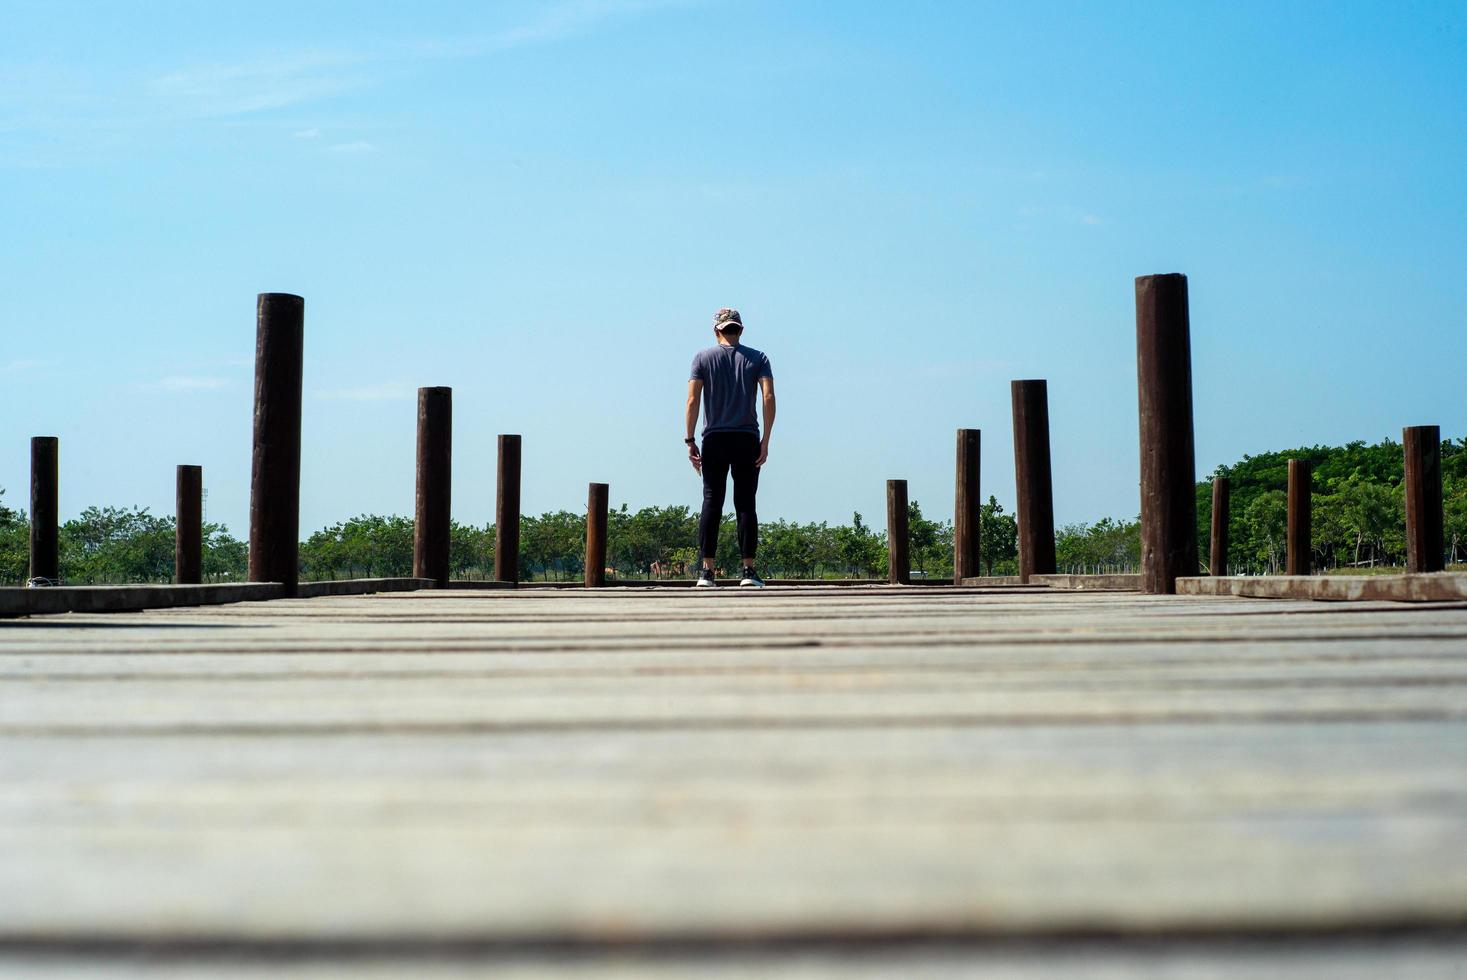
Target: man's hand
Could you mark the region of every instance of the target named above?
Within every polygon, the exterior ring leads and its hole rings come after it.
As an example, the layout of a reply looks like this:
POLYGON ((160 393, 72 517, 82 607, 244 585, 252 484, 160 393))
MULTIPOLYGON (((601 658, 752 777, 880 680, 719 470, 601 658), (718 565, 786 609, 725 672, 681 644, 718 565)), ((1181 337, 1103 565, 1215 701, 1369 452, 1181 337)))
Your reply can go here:
POLYGON ((701 475, 702 460, 696 443, 689 443, 687 447, 688 449, 688 457, 695 472, 701 475))
POLYGON ((767 461, 769 449, 768 439, 766 438, 760 442, 760 451, 755 463, 756 467, 762 467, 767 461))

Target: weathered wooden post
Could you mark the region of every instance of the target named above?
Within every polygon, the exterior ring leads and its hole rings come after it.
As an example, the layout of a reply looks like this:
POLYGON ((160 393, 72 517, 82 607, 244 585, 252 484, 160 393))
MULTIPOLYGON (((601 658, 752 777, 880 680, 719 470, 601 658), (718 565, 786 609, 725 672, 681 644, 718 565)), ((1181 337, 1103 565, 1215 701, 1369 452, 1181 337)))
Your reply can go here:
POLYGON ((1154 594, 1175 594, 1177 577, 1197 574, 1195 470, 1187 278, 1180 273, 1137 277, 1135 284, 1140 440, 1141 526, 1142 538, 1141 571, 1142 592, 1154 594))
POLYGON ((418 391, 416 457, 416 483, 413 574, 415 578, 431 579, 437 588, 447 587, 450 577, 452 408, 452 389, 448 387, 420 387, 418 391))
POLYGON ((1444 571, 1444 521, 1440 449, 1441 443, 1439 426, 1407 426, 1403 430, 1403 445, 1405 461, 1405 494, 1407 557, 1407 571, 1415 573, 1444 571))
POLYGON ((907 484, 906 480, 887 480, 887 487, 888 584, 910 585, 909 528, 909 518, 907 484))
POLYGON ((1215 577, 1225 576, 1227 572, 1227 562, 1229 543, 1229 534, 1230 482, 1229 478, 1220 476, 1213 479, 1210 545, 1210 574, 1215 577))
POLYGON ((175 582, 181 585, 202 583, 202 467, 197 465, 178 465, 176 469, 175 552, 175 582))
POLYGON ((257 299, 257 327, 248 573, 251 581, 282 583, 286 596, 295 596, 299 577, 299 519, 303 329, 303 298, 290 293, 261 293, 257 299))
POLYGON ((29 579, 44 579, 46 584, 57 584, 60 579, 59 556, 59 437, 39 436, 31 438, 31 491, 30 502, 29 579))
POLYGON ((584 582, 585 588, 598 588, 605 586, 605 567, 609 487, 606 483, 590 483, 588 493, 584 582))
POLYGON ((1047 382, 1043 380, 1013 380, 1011 386, 1017 503, 1016 508, 1019 556, 1019 573, 1022 582, 1028 583, 1033 574, 1053 574, 1056 570, 1051 464, 1047 404, 1047 382))
POLYGON ((498 440, 498 462, 495 557, 496 580, 504 582, 518 583, 519 570, 521 435, 499 435, 498 440))
POLYGON ((1312 573, 1311 529, 1312 523, 1312 465, 1308 460, 1290 459, 1288 463, 1287 525, 1286 540, 1286 575, 1308 575, 1312 573))
POLYGON ((981 575, 981 516, 980 467, 981 429, 958 429, 956 448, 956 487, 954 529, 954 585, 960 585, 963 578, 981 575))

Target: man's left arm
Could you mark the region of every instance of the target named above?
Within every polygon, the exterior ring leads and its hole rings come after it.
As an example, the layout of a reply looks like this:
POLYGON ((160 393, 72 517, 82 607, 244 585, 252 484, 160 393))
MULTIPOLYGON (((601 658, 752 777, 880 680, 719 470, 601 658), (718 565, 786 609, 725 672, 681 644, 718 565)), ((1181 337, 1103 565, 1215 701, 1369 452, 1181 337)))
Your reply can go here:
POLYGON ((758 379, 762 395, 763 435, 761 440, 759 456, 756 461, 756 466, 764 466, 768 456, 770 438, 776 415, 776 399, 773 379, 771 375, 766 375, 758 379))

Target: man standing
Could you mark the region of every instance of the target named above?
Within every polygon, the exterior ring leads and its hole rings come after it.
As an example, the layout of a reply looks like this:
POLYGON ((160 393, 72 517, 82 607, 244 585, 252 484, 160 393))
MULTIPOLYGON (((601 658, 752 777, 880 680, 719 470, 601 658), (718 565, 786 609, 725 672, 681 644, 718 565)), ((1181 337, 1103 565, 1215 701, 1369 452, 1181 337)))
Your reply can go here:
POLYGON ((743 563, 741 586, 764 587, 754 567, 758 533, 755 503, 759 470, 767 460, 770 435, 775 417, 775 393, 770 363, 767 355, 739 343, 744 328, 738 310, 724 307, 715 314, 713 327, 718 344, 699 352, 692 362, 685 415, 689 459, 703 480, 703 501, 699 524, 701 564, 697 587, 714 587, 714 561, 728 475, 732 470, 738 542, 743 563), (700 397, 705 418, 701 453, 693 435, 699 414, 700 397), (755 410, 756 392, 762 392, 763 435, 762 440, 755 410))

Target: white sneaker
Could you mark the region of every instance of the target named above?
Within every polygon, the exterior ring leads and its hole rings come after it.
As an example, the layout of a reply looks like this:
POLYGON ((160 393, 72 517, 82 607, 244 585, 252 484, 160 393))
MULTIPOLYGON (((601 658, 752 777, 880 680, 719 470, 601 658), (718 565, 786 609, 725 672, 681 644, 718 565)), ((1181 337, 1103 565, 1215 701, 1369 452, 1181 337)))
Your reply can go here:
POLYGON ((694 587, 709 588, 716 587, 713 571, 707 568, 701 568, 699 575, 694 587))
POLYGON ((746 587, 761 588, 765 587, 765 582, 760 578, 755 570, 752 566, 747 566, 744 570, 742 578, 740 582, 740 587, 746 587))

